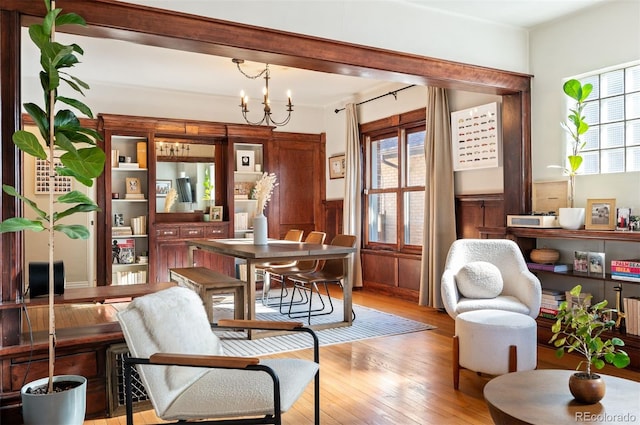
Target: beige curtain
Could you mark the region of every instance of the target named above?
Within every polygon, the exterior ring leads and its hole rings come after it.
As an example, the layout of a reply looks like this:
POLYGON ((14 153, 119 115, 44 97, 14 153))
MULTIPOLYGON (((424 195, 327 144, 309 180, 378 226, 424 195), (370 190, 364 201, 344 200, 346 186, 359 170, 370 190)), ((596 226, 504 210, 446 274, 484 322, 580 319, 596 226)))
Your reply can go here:
POLYGON ((450 245, 456 238, 454 191, 454 184, 451 148, 450 114, 446 90, 441 88, 427 87, 426 127, 425 150, 427 168, 425 186, 424 233, 419 304, 437 308, 443 307, 440 292, 440 281, 450 245))
POLYGON ((343 233, 356 236, 356 245, 357 249, 354 255, 353 270, 353 287, 362 287, 362 274, 360 256, 360 252, 362 229, 362 156, 360 146, 357 114, 356 105, 352 103, 346 104, 346 142, 345 165, 345 191, 343 207, 343 233))

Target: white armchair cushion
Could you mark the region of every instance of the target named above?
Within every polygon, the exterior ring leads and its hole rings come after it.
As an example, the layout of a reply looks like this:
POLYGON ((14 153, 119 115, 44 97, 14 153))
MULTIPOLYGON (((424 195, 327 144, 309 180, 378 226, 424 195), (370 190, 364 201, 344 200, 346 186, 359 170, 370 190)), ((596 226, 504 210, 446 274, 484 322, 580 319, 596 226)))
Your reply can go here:
POLYGON ((503 291, 503 282, 500 270, 494 265, 488 262, 482 261, 473 261, 463 266, 456 274, 456 281, 458 289, 462 295, 467 298, 479 298, 484 299, 497 297, 503 291))
MULTIPOLYGON (((140 311, 147 330, 161 353, 189 354, 224 355, 222 346, 218 338, 212 331, 205 312, 203 316, 204 307, 201 298, 193 291, 180 287, 173 287, 166 290, 135 299, 131 304, 140 311)), ((173 389, 180 388, 208 370, 203 368, 190 368, 171 366, 166 369, 166 377, 168 386, 173 389)))

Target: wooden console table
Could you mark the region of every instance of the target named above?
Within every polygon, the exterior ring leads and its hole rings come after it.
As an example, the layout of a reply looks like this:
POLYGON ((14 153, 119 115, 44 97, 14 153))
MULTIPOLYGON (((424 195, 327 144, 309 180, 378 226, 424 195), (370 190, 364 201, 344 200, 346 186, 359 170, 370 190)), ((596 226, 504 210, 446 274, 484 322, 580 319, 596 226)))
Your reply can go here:
POLYGON ((490 413, 495 424, 541 424, 572 425, 583 422, 594 424, 624 424, 637 423, 640 418, 640 383, 626 379, 601 374, 606 383, 606 395, 599 403, 588 405, 576 403, 569 390, 568 382, 573 370, 533 370, 506 374, 490 380, 484 387, 484 394, 490 413))

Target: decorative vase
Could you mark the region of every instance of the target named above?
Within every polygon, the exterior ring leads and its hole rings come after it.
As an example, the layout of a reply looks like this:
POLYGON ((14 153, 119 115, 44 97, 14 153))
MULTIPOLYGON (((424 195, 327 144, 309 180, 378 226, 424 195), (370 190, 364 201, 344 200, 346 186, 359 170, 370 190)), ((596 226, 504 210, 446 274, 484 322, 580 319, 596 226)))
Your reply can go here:
POLYGON ((48 378, 44 378, 33 381, 23 386, 21 390, 22 408, 23 419, 25 424, 67 424, 71 425, 75 424, 82 425, 85 419, 87 379, 81 376, 71 375, 60 375, 53 378, 54 384, 64 382, 70 382, 78 385, 73 388, 67 389, 63 391, 44 394, 33 394, 29 392, 32 388, 36 388, 48 384, 48 378))
POLYGON ((577 402, 585 404, 594 404, 601 400, 605 396, 606 386, 605 381, 597 374, 589 374, 582 372, 578 372, 571 375, 569 381, 569 388, 571 393, 577 402))
POLYGON ((255 216, 253 220, 253 237, 254 245, 267 245, 267 235, 268 225, 266 216, 262 212, 255 216))
POLYGON ((565 229, 574 230, 580 229, 584 225, 585 213, 585 208, 559 208, 559 212, 558 221, 561 227, 565 229))

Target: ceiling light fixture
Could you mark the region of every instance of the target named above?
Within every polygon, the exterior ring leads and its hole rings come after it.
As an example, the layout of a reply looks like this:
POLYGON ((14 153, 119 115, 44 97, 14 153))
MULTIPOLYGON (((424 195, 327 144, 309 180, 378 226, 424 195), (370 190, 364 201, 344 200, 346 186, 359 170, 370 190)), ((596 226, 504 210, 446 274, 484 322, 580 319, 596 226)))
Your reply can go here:
POLYGON ((263 89, 263 105, 264 115, 260 121, 252 122, 247 118, 249 97, 245 95, 244 90, 241 93, 241 102, 240 106, 242 111, 242 115, 247 123, 253 125, 262 125, 262 124, 278 126, 284 126, 290 121, 293 108, 290 91, 287 92, 288 101, 286 107, 287 115, 285 119, 281 121, 275 121, 272 117, 269 95, 269 88, 270 72, 268 63, 265 68, 257 74, 253 76, 249 75, 242 70, 240 65, 244 63, 244 60, 235 58, 231 61, 236 64, 239 71, 246 77, 250 79, 255 79, 264 75, 265 82, 265 86, 263 89))

